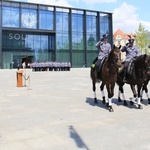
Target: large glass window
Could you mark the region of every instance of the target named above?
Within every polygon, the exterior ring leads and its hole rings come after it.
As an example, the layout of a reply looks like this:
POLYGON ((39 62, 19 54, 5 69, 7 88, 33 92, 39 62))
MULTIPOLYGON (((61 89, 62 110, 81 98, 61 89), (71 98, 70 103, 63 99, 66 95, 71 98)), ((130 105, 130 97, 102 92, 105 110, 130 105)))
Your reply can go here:
POLYGON ((57 39, 56 46, 57 50, 68 50, 69 48, 69 41, 68 32, 64 33, 66 32, 63 33, 59 32, 56 34, 57 39))
POLYGON ((37 27, 37 11, 34 9, 30 9, 24 8, 22 9, 21 22, 21 27, 24 28, 29 28, 36 29, 37 27))
POLYGON ((87 38, 86 36, 87 42, 87 50, 97 50, 97 48, 95 46, 96 41, 97 43, 96 38, 96 33, 87 33, 87 38))
POLYGON ((100 26, 100 34, 102 38, 102 35, 108 33, 108 34, 111 32, 109 31, 110 29, 109 25, 110 27, 110 23, 109 20, 110 22, 109 15, 107 14, 101 13, 100 16, 100 24, 99 22, 100 26))
POLYGON ((57 52, 56 53, 56 58, 59 60, 57 61, 63 60, 63 57, 69 56, 69 9, 56 8, 56 32, 57 30, 56 37, 56 48, 57 52), (65 54, 66 52, 65 56, 62 55, 62 51, 63 52, 66 51, 65 54))
POLYGON ((72 31, 79 32, 83 32, 83 11, 81 15, 81 11, 79 15, 77 10, 76 14, 77 13, 76 15, 74 11, 73 10, 72 17, 72 31))
POLYGON ((59 62, 70 62, 70 51, 68 50, 60 50, 62 51, 57 51, 56 56, 56 60, 59 62))
POLYGON ((85 54, 84 56, 84 51, 82 50, 83 51, 78 50, 74 50, 72 54, 72 66, 75 67, 80 67, 81 68, 82 67, 85 60, 84 58, 85 54))
POLYGON ((3 6, 2 13, 2 26, 5 27, 19 27, 19 8, 18 7, 14 7, 8 6, 10 7, 6 6, 3 6))
POLYGON ((54 21, 54 16, 53 7, 47 7, 49 8, 45 7, 47 8, 43 7, 40 7, 39 16, 39 27, 40 29, 53 30, 54 24, 53 19, 54 21))
POLYGON ((3 57, 5 58, 5 56, 9 59, 3 59, 3 68, 8 68, 10 62, 14 62, 16 64, 14 64, 15 66, 18 61, 21 62, 22 58, 27 57, 25 58, 29 57, 31 62, 35 61, 40 62, 53 61, 54 59, 54 44, 55 38, 54 40, 54 35, 41 34, 28 32, 23 32, 7 31, 3 31, 2 36, 3 36, 2 41, 2 47, 3 57))
POLYGON ((72 35, 72 49, 75 50, 84 50, 84 45, 83 36, 83 32, 79 33, 81 32, 73 32, 72 35))
POLYGON ((92 63, 94 59, 98 56, 98 52, 97 51, 89 50, 87 52, 87 66, 91 66, 92 63))
POLYGON ((96 34, 97 30, 96 29, 96 23, 97 25, 96 20, 97 13, 91 12, 87 12, 86 17, 86 28, 87 26, 86 30, 87 34, 85 35, 87 35, 86 39, 87 43, 87 50, 97 50, 96 46, 95 48, 96 38, 96 34))
POLYGON ((73 13, 72 16, 72 49, 75 50, 84 50, 84 46, 83 33, 83 11, 81 11, 73 10, 72 13, 73 13))
POLYGON ((68 18, 69 14, 68 16, 69 10, 67 9, 58 9, 57 7, 56 12, 57 10, 56 15, 56 30, 59 31, 65 31, 65 32, 69 30, 69 27, 68 29, 69 26, 68 27, 69 22, 69 16, 68 18))

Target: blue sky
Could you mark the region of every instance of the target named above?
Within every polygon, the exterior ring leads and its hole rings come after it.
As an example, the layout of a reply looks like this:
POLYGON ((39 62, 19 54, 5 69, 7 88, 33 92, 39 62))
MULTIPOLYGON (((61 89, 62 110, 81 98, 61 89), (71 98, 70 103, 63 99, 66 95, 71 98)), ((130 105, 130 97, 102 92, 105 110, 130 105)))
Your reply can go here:
POLYGON ((35 3, 39 3, 52 5, 56 5, 70 7, 86 9, 92 10, 96 10, 100 11, 109 12, 113 13, 113 29, 114 33, 117 29, 121 29, 123 32, 128 33, 133 33, 138 30, 139 22, 140 24, 141 22, 145 29, 150 31, 150 24, 149 9, 150 9, 148 4, 145 1, 139 0, 97 0, 11 0, 14 1, 19 1, 35 3))

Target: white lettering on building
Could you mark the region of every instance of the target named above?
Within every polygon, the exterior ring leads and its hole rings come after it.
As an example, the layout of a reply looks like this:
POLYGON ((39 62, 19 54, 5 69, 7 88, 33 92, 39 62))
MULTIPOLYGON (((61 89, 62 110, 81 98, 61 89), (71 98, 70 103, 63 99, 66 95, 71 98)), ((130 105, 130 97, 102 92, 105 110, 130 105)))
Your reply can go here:
POLYGON ((17 33, 14 34, 12 33, 9 33, 9 40, 14 40, 18 41, 18 45, 24 45, 25 43, 25 37, 24 36, 26 35, 17 33))

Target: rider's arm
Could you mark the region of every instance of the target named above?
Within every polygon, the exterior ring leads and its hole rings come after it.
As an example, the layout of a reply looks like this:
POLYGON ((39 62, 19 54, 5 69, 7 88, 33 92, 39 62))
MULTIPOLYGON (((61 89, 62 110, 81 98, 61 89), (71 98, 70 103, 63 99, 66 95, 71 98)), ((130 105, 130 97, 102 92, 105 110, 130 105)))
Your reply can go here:
POLYGON ((95 46, 98 47, 100 46, 101 41, 100 41, 96 43, 95 46))
POLYGON ((102 39, 104 38, 100 39, 101 40, 94 45, 99 48, 101 44, 102 46, 104 39, 102 39))
POLYGON ((123 46, 121 49, 121 52, 125 52, 127 50, 127 46, 123 46))
POLYGON ((140 56, 140 52, 138 48, 137 49, 137 56, 139 57, 140 56))
POLYGON ((112 49, 111 50, 111 45, 109 43, 109 53, 110 53, 112 49))

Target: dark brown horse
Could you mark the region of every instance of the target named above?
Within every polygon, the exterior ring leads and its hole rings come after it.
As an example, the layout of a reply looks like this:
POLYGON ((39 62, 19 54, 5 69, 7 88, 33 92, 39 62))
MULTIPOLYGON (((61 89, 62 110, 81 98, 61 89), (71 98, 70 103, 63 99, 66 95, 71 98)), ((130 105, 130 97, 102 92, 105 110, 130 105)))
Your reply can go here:
POLYGON ((150 80, 150 75, 147 79, 147 80, 144 81, 143 86, 141 93, 141 101, 143 101, 143 97, 142 99, 143 95, 144 90, 147 97, 148 103, 149 105, 150 103, 150 97, 148 92, 148 88, 147 87, 150 80))
POLYGON ((143 86, 141 93, 141 102, 142 100, 143 93, 145 90, 146 97, 147 95, 148 104, 150 104, 150 96, 148 92, 148 88, 147 87, 150 80, 150 55, 149 58, 147 70, 147 79, 144 81, 143 86))
MULTIPOLYGON (((145 81, 147 80, 147 76, 149 65, 150 57, 147 55, 145 54, 140 56, 135 60, 133 62, 133 68, 131 73, 128 77, 127 80, 127 84, 129 84, 133 93, 134 100, 138 99, 137 100, 138 108, 142 108, 141 103, 141 90, 145 81), (134 87, 137 86, 137 89, 134 87)), ((123 87, 125 83, 123 82, 124 74, 122 71, 121 74, 120 72, 117 79, 117 83, 119 86, 118 102, 119 101, 121 101, 120 95, 121 97, 121 94, 124 102, 124 105, 128 105, 127 104, 124 93, 123 87)), ((131 100, 130 103, 132 106, 134 103, 134 101, 131 100)))
MULTIPOLYGON (((118 71, 118 69, 121 65, 121 57, 120 46, 119 48, 114 45, 112 50, 109 55, 104 61, 103 66, 102 64, 101 75, 101 79, 100 79, 102 82, 101 88, 102 94, 102 96, 104 96, 103 89, 104 89, 104 85, 106 85, 108 96, 108 101, 107 105, 109 109, 109 111, 113 111, 112 104, 112 98, 114 95, 114 91, 115 83, 117 79, 118 71)), ((95 67, 95 68, 95 69, 91 68, 91 72, 90 73, 92 81, 94 96, 95 103, 97 103, 96 90, 96 84, 98 80, 97 78, 97 74, 98 70, 96 68, 100 68, 99 67, 95 67)), ((105 103, 105 99, 103 99, 103 103, 105 103)))

